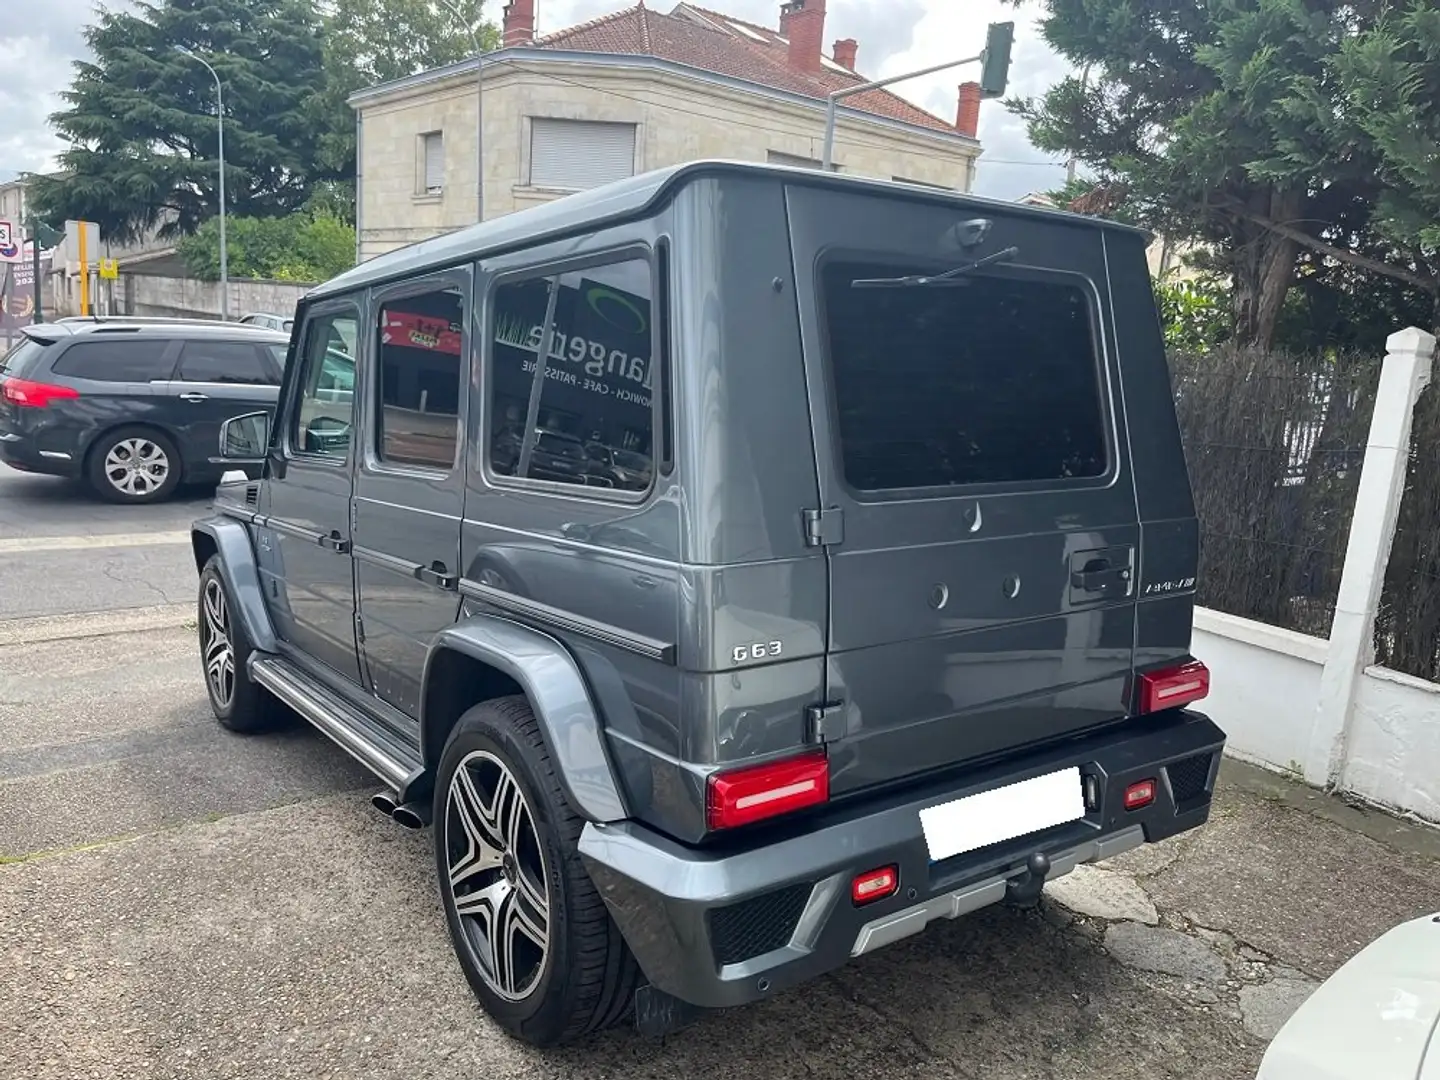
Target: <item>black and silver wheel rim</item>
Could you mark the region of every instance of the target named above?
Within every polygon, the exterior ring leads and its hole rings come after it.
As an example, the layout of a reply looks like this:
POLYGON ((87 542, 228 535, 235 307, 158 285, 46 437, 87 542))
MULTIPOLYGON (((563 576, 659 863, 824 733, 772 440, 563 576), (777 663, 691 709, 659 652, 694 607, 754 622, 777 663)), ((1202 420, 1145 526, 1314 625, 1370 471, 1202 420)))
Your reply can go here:
POLYGON ((161 488, 169 477, 172 466, 167 453, 159 444, 145 437, 137 436, 119 440, 107 451, 103 465, 105 478, 114 489, 128 497, 141 498, 152 494, 161 488))
POLYGON ((228 617, 228 607, 223 586, 217 578, 211 577, 206 580, 202 593, 201 647, 207 685, 214 701, 222 709, 229 707, 233 699, 235 686, 234 652, 228 617))
POLYGON ((497 756, 485 751, 473 751, 464 758, 451 777, 446 804, 444 835, 449 890, 463 936, 475 966, 489 989, 506 1001, 523 1001, 539 987, 549 954, 550 901, 545 863, 531 808, 514 774, 497 756))

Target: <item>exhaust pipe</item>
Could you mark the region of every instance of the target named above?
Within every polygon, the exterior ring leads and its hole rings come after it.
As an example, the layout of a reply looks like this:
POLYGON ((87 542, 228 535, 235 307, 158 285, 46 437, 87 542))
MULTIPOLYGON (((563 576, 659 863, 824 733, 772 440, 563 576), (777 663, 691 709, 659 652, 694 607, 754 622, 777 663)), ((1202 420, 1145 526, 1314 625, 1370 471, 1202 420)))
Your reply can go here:
POLYGON ((392 819, 403 827, 412 830, 420 830, 429 825, 431 820, 431 807, 428 802, 412 801, 395 807, 391 814, 392 819))
POLYGON ((388 790, 383 790, 378 792, 371 797, 371 805, 386 817, 393 817, 397 806, 393 793, 388 790))

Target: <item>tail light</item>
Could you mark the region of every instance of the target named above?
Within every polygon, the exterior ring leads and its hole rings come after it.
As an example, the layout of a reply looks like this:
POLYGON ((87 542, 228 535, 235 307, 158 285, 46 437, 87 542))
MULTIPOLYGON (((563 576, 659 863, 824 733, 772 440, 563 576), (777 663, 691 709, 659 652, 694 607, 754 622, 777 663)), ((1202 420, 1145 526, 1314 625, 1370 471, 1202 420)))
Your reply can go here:
POLYGON ((1210 672, 1204 664, 1198 661, 1192 661, 1178 666, 1145 673, 1139 677, 1139 713, 1143 715, 1182 706, 1207 697, 1210 684, 1210 672))
POLYGON ((891 864, 856 876, 852 881, 852 901, 857 907, 889 897, 898 890, 898 865, 891 864))
POLYGON ((41 383, 19 378, 7 378, 0 381, 0 397, 18 407, 44 408, 56 400, 76 399, 80 396, 77 390, 70 387, 41 383))
POLYGON ((1145 807, 1154 802, 1156 791, 1156 782, 1154 778, 1150 778, 1129 785, 1125 790, 1123 800, 1125 810, 1131 811, 1145 807))
POLYGON ((716 774, 710 777, 707 789, 707 821, 711 829, 733 828, 829 801, 828 761, 824 753, 812 753, 802 756, 716 774))

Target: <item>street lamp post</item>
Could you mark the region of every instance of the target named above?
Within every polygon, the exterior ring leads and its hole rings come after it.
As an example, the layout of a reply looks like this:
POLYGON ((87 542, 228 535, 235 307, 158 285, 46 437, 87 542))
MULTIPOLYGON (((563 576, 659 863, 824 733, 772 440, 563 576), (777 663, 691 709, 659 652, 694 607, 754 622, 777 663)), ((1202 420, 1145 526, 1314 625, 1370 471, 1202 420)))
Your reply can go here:
POLYGON ((833 171, 833 156, 837 117, 837 104, 841 99, 867 91, 883 88, 898 82, 920 77, 960 66, 979 62, 983 57, 977 56, 959 60, 951 61, 928 68, 876 81, 844 87, 828 94, 827 119, 822 163, 824 171, 833 171))
POLYGON ((483 28, 483 10, 484 0, 475 0, 476 16, 476 26, 472 26, 451 0, 438 0, 466 30, 471 38, 475 54, 476 70, 477 125, 476 129, 477 205, 477 223, 484 220, 483 132, 484 124, 483 101, 483 51, 477 26, 483 28))
POLYGON ((226 210, 223 106, 223 86, 218 74, 209 62, 191 50, 177 43, 174 50, 199 62, 208 70, 215 82, 217 94, 217 110, 219 177, 218 183, 219 219, 220 299, 222 321, 228 321, 228 258, 226 234, 226 210))

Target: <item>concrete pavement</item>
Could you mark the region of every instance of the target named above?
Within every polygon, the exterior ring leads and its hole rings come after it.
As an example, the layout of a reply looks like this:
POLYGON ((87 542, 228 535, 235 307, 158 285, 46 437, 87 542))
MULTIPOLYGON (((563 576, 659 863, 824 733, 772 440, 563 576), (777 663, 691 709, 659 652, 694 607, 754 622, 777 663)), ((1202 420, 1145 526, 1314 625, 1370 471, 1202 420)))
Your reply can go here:
POLYGON ((32 1078, 113 1077, 652 1077, 739 1075, 842 1077, 1252 1077, 1267 1037, 1321 977, 1390 924, 1440 905, 1440 844, 1435 836, 1227 764, 1224 790, 1209 828, 1090 871, 1090 885, 1048 898, 1038 911, 989 910, 930 930, 764 1005, 712 1016, 660 1044, 617 1030, 565 1051, 541 1055, 504 1039, 474 1005, 450 951, 435 894, 429 833, 404 833, 368 808, 371 783, 339 750, 302 728, 253 739, 226 735, 208 717, 191 628, 163 607, 94 623, 65 618, 3 627, 0 644, 0 1001, 0 1072, 32 1078))

